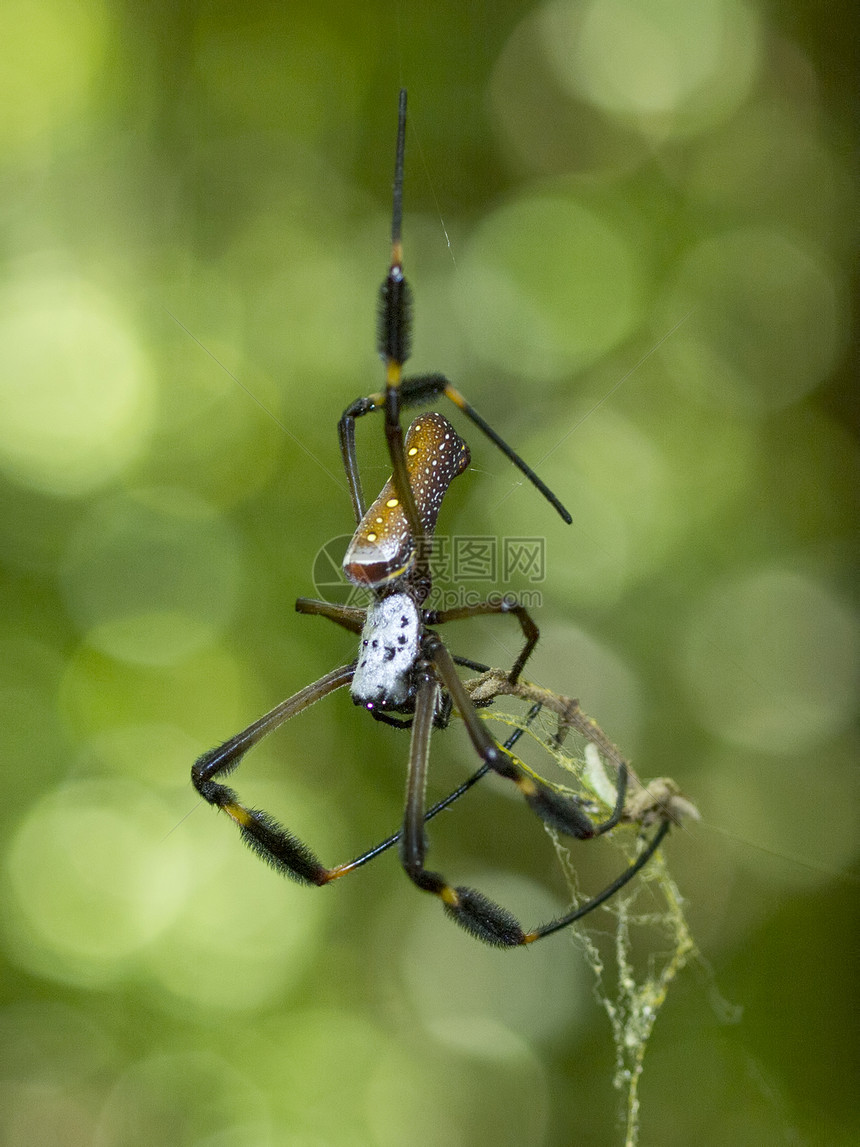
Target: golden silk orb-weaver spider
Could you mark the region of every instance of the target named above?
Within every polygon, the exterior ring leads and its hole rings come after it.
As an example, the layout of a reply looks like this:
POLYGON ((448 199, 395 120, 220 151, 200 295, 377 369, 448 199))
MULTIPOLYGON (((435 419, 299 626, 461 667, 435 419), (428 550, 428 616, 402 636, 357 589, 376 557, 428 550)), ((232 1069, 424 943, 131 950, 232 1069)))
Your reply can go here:
MULTIPOLYGON (((425 824, 491 771, 511 781, 534 812, 552 829, 581 840, 603 835, 617 824, 623 816, 628 775, 625 763, 618 765, 616 804, 609 818, 595 825, 577 798, 557 789, 526 771, 511 752, 523 730, 516 730, 503 745, 492 739, 457 671, 457 664, 482 671, 488 667, 451 655, 435 629, 443 623, 496 613, 512 613, 521 627, 524 644, 506 679, 516 685, 540 633, 526 609, 513 596, 442 611, 424 607, 432 585, 429 554, 440 506, 451 482, 469 466, 469 448, 445 417, 435 411, 419 414, 403 437, 400 410, 446 396, 515 464, 569 524, 572 518, 561 502, 441 374, 403 379, 403 363, 408 359, 411 323, 410 290, 404 276, 401 231, 407 93, 400 92, 390 267, 380 292, 379 351, 385 365, 385 390, 353 402, 340 418, 339 438, 357 526, 344 560, 344 574, 353 584, 370 589, 374 598, 366 609, 299 597, 297 611, 327 618, 359 636, 359 656, 291 696, 231 739, 200 757, 192 769, 192 782, 200 795, 235 821, 246 843, 277 870, 299 882, 321 886, 335 881, 398 843, 403 869, 417 887, 438 897, 446 913, 475 937, 492 945, 511 947, 529 944, 566 926, 590 912, 631 879, 654 853, 669 826, 665 820, 642 852, 608 888, 588 902, 540 926, 525 930, 510 912, 473 888, 451 885, 443 875, 428 868, 425 824), (354 702, 378 720, 411 730, 403 829, 348 863, 326 867, 304 843, 264 811, 249 808, 220 780, 236 768, 248 750, 280 725, 321 699, 348 685, 354 702), (425 797, 432 730, 446 725, 455 707, 482 765, 460 787, 429 809, 425 797), (393 474, 370 508, 365 502, 355 449, 355 420, 374 411, 382 411, 393 474)), ((535 704, 528 715, 532 720, 541 706, 535 704)))

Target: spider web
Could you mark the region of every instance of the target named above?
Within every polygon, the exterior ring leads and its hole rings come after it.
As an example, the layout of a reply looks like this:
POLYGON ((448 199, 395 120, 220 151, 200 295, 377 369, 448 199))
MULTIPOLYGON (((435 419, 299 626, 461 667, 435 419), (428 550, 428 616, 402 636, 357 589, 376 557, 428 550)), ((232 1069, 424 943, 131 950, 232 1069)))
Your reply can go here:
MULTIPOLYGON (((660 848, 635 878, 598 910, 615 918, 612 933, 594 926, 598 913, 568 929, 594 974, 594 995, 609 1019, 615 1051, 614 1087, 622 1097, 625 1147, 636 1147, 640 1137, 640 1084, 648 1042, 671 985, 686 964, 699 956, 684 914, 683 901, 660 848)), ((491 707, 478 710, 485 720, 523 731, 530 740, 532 753, 543 761, 541 770, 517 757, 519 765, 544 780, 547 754, 565 774, 565 783, 557 786, 575 795, 588 813, 601 820, 610 813, 616 798, 615 786, 607 771, 607 756, 615 767, 623 760, 596 724, 583 714, 575 724, 578 745, 558 744, 560 714, 576 702, 522 682, 513 693, 523 701, 540 701, 545 707, 536 719, 491 707)), ((665 778, 644 785, 633 772, 634 790, 627 803, 626 820, 604 836, 630 863, 647 842, 644 827, 667 817, 677 822, 683 814, 697 819, 695 807, 681 797, 676 786, 665 778)), ((548 828, 574 905, 588 899, 579 889, 575 865, 565 838, 548 828)), ((504 687, 495 693, 500 678, 487 676, 471 684, 473 696, 480 697, 484 680, 495 696, 508 691, 504 687)))

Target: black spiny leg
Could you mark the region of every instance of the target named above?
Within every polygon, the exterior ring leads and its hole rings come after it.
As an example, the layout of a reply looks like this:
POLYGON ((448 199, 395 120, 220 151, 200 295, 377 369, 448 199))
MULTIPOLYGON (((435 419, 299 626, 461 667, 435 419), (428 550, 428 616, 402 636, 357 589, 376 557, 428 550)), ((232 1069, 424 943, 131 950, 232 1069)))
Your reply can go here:
POLYGON ((507 752, 491 740, 458 679, 452 659, 437 636, 431 633, 424 643, 429 662, 419 674, 407 788, 407 796, 401 852, 404 869, 417 886, 441 898, 446 913, 473 936, 493 946, 510 947, 530 944, 565 927, 594 910, 633 878, 655 852, 669 828, 666 820, 638 858, 601 894, 563 916, 527 932, 509 911, 470 887, 449 885, 443 876, 424 867, 427 847, 424 827, 427 816, 424 806, 429 745, 438 687, 431 665, 451 694, 487 770, 491 768, 515 783, 531 807, 552 827, 583 840, 604 833, 617 824, 623 812, 627 777, 626 770, 619 771, 617 804, 608 820, 595 826, 574 799, 538 783, 522 771, 507 752))
POLYGON ((401 858, 405 871, 416 886, 439 897, 446 912, 462 926, 488 944, 504 947, 516 946, 525 942, 525 933, 512 915, 474 890, 449 885, 441 874, 428 870, 425 866, 427 844, 424 830, 425 816, 425 797, 430 738, 433 726, 433 717, 439 687, 431 668, 428 664, 420 671, 411 743, 404 823, 401 844, 401 858))
MULTIPOLYGON (((437 374, 405 379, 397 383, 396 414, 398 421, 400 411, 408 407, 425 405, 440 395, 444 395, 486 435, 552 505, 568 525, 572 520, 570 513, 534 471, 466 400, 445 376, 437 374)), ((366 509, 358 469, 355 441, 355 419, 383 409, 389 419, 386 395, 384 392, 356 399, 343 413, 338 428, 341 450, 349 483, 356 521, 360 521, 366 509)))
POLYGON ((201 756, 192 768, 192 781, 199 794, 209 803, 226 812, 237 825, 246 844, 282 874, 303 883, 322 885, 331 879, 329 872, 306 846, 263 810, 251 809, 241 804, 236 793, 228 787, 215 781, 215 777, 227 775, 238 766, 245 753, 276 728, 320 699, 349 683, 354 675, 354 666, 350 665, 337 669, 289 698, 225 743, 201 756))
POLYGON ((427 547, 421 543, 425 532, 410 482, 406 463, 401 413, 404 406, 422 404, 442 393, 455 404, 521 471, 550 502, 568 524, 572 521, 568 511, 534 472, 471 406, 443 375, 433 375, 404 380, 403 367, 409 356, 411 337, 411 290, 404 274, 402 236, 403 180, 406 125, 406 90, 401 90, 399 99, 398 128, 393 194, 390 268, 380 290, 378 336, 378 351, 385 364, 385 390, 381 393, 358 399, 347 408, 339 423, 340 444, 356 522, 360 522, 366 509, 355 449, 355 419, 376 410, 384 410, 385 429, 395 488, 417 550, 416 585, 428 580, 427 547))
POLYGON ((504 440, 463 396, 444 375, 434 374, 404 379, 401 388, 401 401, 403 406, 424 404, 439 395, 444 395, 485 434, 553 506, 567 524, 571 524, 572 520, 570 513, 534 471, 504 440))
MULTIPOLYGON (((207 802, 224 811, 236 822, 247 844, 281 873, 302 883, 324 885, 361 867, 389 849, 402 838, 399 831, 346 864, 325 868, 308 848, 265 811, 245 808, 233 790, 214 781, 214 777, 227 774, 239 765, 244 754, 270 732, 315 701, 349 682, 353 667, 344 667, 290 698, 226 743, 201 756, 192 769, 192 780, 198 792, 207 802)), ((465 781, 426 812, 425 820, 429 821, 460 798, 488 773, 489 766, 483 765, 465 781)), ((504 749, 511 750, 525 730, 517 727, 504 744, 504 749)), ((540 702, 535 702, 526 716, 526 727, 535 719, 542 707, 540 702)))
POLYGON ((406 123, 406 90, 400 89, 398 112, 398 129, 393 194, 390 268, 380 290, 379 304, 378 349, 386 370, 384 410, 385 416, 385 432, 392 464, 394 482, 418 553, 416 565, 419 579, 428 577, 426 547, 422 542, 424 528, 409 479, 405 454, 404 437, 400 419, 402 371, 411 349, 411 291, 403 270, 402 225, 402 204, 406 123))
MULTIPOLYGON (((513 782, 531 808, 551 827, 565 834, 581 839, 588 839, 597 833, 597 829, 575 799, 530 776, 492 738, 477 713, 457 673, 453 660, 439 637, 431 632, 425 640, 425 652, 434 665, 441 681, 450 694, 454 705, 461 716, 473 745, 485 763, 498 774, 513 782)), ((611 823, 615 824, 623 809, 626 779, 619 771, 618 785, 620 798, 611 823)))
POLYGON ((527 610, 514 599, 506 596, 500 602, 483 602, 447 610, 425 610, 423 617, 425 625, 432 626, 452 621, 461 620, 483 615, 511 613, 516 616, 523 633, 524 645, 508 676, 508 681, 512 684, 516 684, 528 659, 533 651, 539 639, 539 630, 527 610))
POLYGON ((525 934, 524 943, 532 943, 544 937, 555 933, 587 915, 607 901, 635 877, 656 852, 666 835, 672 823, 670 819, 664 819, 651 840, 631 864, 609 885, 595 897, 567 913, 532 930, 525 934))

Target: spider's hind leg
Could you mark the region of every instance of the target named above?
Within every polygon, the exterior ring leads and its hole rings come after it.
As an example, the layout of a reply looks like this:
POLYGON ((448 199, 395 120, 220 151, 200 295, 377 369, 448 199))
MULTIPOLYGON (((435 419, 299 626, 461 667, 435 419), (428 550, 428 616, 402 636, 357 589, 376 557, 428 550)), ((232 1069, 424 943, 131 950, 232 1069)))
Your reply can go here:
POLYGON ((532 810, 552 828, 578 839, 587 839, 611 830, 622 817, 626 795, 627 772, 623 765, 619 768, 616 806, 606 822, 595 826, 577 799, 528 774, 509 753, 495 742, 480 719, 456 671, 454 662, 441 640, 435 633, 429 633, 424 642, 425 651, 463 721, 475 749, 490 769, 514 783, 532 810))
POLYGON ((658 847, 669 826, 666 820, 640 855, 616 880, 594 899, 560 917, 527 932, 514 915, 474 888, 450 885, 442 874, 426 868, 427 841, 424 827, 427 819, 425 799, 430 739, 441 680, 465 722, 471 738, 484 763, 482 769, 491 769, 516 783, 526 800, 547 824, 580 839, 587 839, 612 829, 622 815, 626 793, 626 771, 619 773, 618 796, 615 809, 606 821, 595 826, 575 799, 541 784, 522 771, 508 751, 492 740, 476 713, 457 675, 453 661, 439 638, 431 632, 423 643, 426 660, 417 672, 417 692, 410 753, 406 806, 401 844, 401 861, 406 872, 417 887, 440 898, 447 915, 476 938, 493 946, 511 947, 529 944, 564 927, 596 908, 632 879, 658 847))
POLYGON ((322 885, 333 879, 332 872, 321 863, 309 848, 265 811, 248 807, 241 803, 235 791, 215 779, 227 775, 237 767, 246 753, 273 730, 317 701, 351 682, 355 668, 349 664, 333 671, 315 683, 301 690, 223 744, 202 755, 192 767, 192 782, 200 796, 210 804, 224 811, 237 825, 246 844, 280 873, 302 883, 322 885))

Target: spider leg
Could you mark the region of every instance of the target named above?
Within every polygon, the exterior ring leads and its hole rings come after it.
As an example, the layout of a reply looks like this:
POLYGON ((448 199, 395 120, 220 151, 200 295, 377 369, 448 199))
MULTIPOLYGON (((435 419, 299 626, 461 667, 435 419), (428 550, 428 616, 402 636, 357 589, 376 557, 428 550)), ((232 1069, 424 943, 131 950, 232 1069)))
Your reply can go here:
MULTIPOLYGON (((484 764, 454 790, 431 807, 424 815, 425 824, 460 798, 490 771, 489 765, 484 764)), ((338 866, 338 875, 357 869, 387 850, 400 841, 402 834, 401 829, 372 848, 363 853, 347 864, 338 866)), ((537 701, 530 709, 526 716, 523 728, 516 728, 505 742, 503 748, 510 751, 540 711, 543 705, 537 701)))
MULTIPOLYGON (((295 605, 296 611, 303 614, 323 616, 356 634, 361 634, 366 617, 367 610, 324 602, 314 599, 298 598, 295 605)), ((370 714, 377 720, 397 728, 407 729, 411 727, 411 720, 402 720, 375 709, 370 714)))
POLYGON ((360 523, 367 509, 358 464, 355 441, 355 419, 377 408, 372 398, 359 398, 345 410, 338 424, 338 432, 341 452, 350 492, 356 524, 360 523))
MULTIPOLYGON (((393 357, 395 353, 386 341, 379 347, 387 365, 386 391, 369 396, 357 398, 344 412, 338 424, 339 443, 350 492, 356 524, 360 523, 367 509, 358 464, 355 439, 355 419, 375 411, 385 411, 385 429, 396 485, 413 537, 420 538, 424 532, 415 504, 407 474, 400 416, 404 403, 401 397, 401 380, 402 362, 393 357), (409 492, 404 497, 404 489, 409 492)), ((383 291, 390 284, 391 275, 383 286, 383 291)))
POLYGON ((427 847, 424 804, 431 732, 439 685, 429 663, 420 672, 410 753, 404 823, 401 844, 401 860, 406 873, 417 887, 439 897, 448 915, 478 939, 495 946, 512 947, 526 943, 526 934, 514 916, 473 889, 449 885, 442 875, 425 867, 427 847))
POLYGON ((366 615, 366 609, 330 603, 314 599, 301 597, 296 600, 295 608, 298 613, 325 617, 353 633, 360 634, 363 627, 366 615))
MULTIPOLYGON (((572 520, 571 515, 559 500, 534 471, 498 434, 450 382, 441 373, 405 379, 398 386, 397 412, 409 406, 429 403, 437 396, 444 395, 486 435, 544 496, 568 525, 572 520)), ((386 409, 386 398, 383 393, 357 399, 347 408, 339 424, 339 434, 357 522, 363 514, 364 508, 355 449, 355 419, 377 410, 386 409)))
POLYGON ((402 718, 396 718, 385 712, 377 709, 372 709, 370 712, 371 717, 377 721, 398 729, 407 730, 412 728, 412 718, 400 719, 402 718))
POLYGON ((561 502, 532 469, 498 434, 452 384, 443 374, 434 374, 406 379, 401 386, 402 406, 422 404, 441 394, 448 398, 523 474, 553 506, 567 524, 572 523, 571 515, 561 502))
MULTIPOLYGON (((427 404, 440 395, 447 397, 511 461, 551 504, 568 525, 572 520, 570 513, 536 473, 465 399, 446 377, 439 374, 404 379, 397 384, 397 397, 394 401, 395 416, 399 419, 399 412, 407 407, 427 404)), ((358 469, 355 444, 355 419, 378 410, 385 410, 387 421, 390 417, 386 392, 358 398, 344 412, 338 427, 342 454, 349 484, 356 521, 360 521, 366 509, 358 469)))
POLYGON ((400 266, 394 261, 382 289, 385 308, 381 325, 380 351, 386 363, 386 389, 384 393, 356 400, 343 414, 338 425, 340 445, 356 522, 360 524, 367 509, 358 466, 355 443, 355 418, 377 409, 385 409, 385 431, 392 468, 392 476, 416 550, 415 575, 417 581, 429 580, 428 560, 430 548, 424 541, 425 531, 409 479, 405 453, 404 436, 400 420, 401 402, 400 392, 403 361, 408 349, 408 334, 399 328, 408 325, 409 291, 400 266), (391 307, 398 311, 391 320, 393 332, 384 324, 391 307))
MULTIPOLYGON (((402 362, 395 357, 400 352, 386 343, 380 348, 387 365, 386 392, 356 399, 344 412, 338 424, 338 433, 342 457, 350 491, 356 523, 360 523, 367 509, 358 465, 355 440, 355 419, 376 410, 385 410, 385 429, 396 487, 413 537, 417 539, 423 537, 424 531, 408 477, 405 456, 403 431, 400 423, 401 399, 400 395, 402 362)), ((391 284, 392 278, 390 274, 382 290, 391 284)))
POLYGON ((603 904, 634 878, 656 852, 670 828, 672 821, 667 817, 662 822, 652 838, 639 854, 617 878, 593 898, 565 914, 534 929, 526 934, 523 943, 530 943, 557 932, 585 916, 603 904))
POLYGON ((489 671, 490 667, 482 663, 460 656, 452 656, 455 664, 465 668, 470 669, 478 673, 485 673, 489 671))
MULTIPOLYGON (((457 673, 453 660, 438 635, 430 632, 424 642, 425 654, 432 663, 463 721, 474 748, 489 767, 514 783, 531 808, 551 827, 579 839, 587 839, 597 834, 598 830, 575 799, 532 777, 523 770, 506 751, 493 740, 477 713, 457 673)), ((623 807, 626 779, 619 771, 618 786, 620 800, 613 815, 620 817, 623 807)))
MULTIPOLYGON (((306 846, 262 810, 249 809, 240 803, 235 791, 213 780, 237 768, 244 754, 268 734, 318 700, 351 681, 353 666, 344 666, 291 697, 230 740, 201 756, 192 769, 192 780, 199 794, 209 803, 225 811, 237 824, 246 843, 282 874, 304 883, 324 885, 362 866, 397 843, 402 835, 398 832, 352 861, 329 869, 323 866, 306 846)), ((425 819, 430 820, 462 796, 487 773, 489 766, 483 765, 472 776, 427 811, 425 819)), ((514 730, 505 743, 505 749, 511 749, 525 731, 520 728, 514 730)), ((536 717, 542 705, 537 701, 526 716, 526 726, 536 717)))
POLYGON ((528 659, 533 651, 539 639, 539 629, 526 609, 514 598, 507 595, 497 602, 483 602, 446 610, 428 610, 424 612, 424 623, 429 626, 486 615, 510 613, 515 615, 521 627, 525 643, 508 676, 508 681, 512 684, 516 684, 528 659))
POLYGON ((643 852, 618 878, 593 900, 548 923, 526 932, 514 915, 473 888, 449 885, 442 875, 425 868, 427 845, 424 829, 426 814, 424 808, 430 737, 440 679, 451 695, 487 771, 491 769, 513 781, 536 813, 552 827, 584 840, 613 828, 622 815, 626 790, 626 771, 619 772, 618 799, 610 818, 595 826, 573 799, 537 782, 521 770, 507 751, 492 740, 473 708, 458 677, 453 661, 439 638, 431 632, 425 642, 426 667, 419 674, 408 775, 406 809, 400 853, 405 871, 417 886, 439 897, 447 914, 475 937, 493 946, 510 947, 529 944, 564 927, 598 907, 634 877, 659 846, 669 826, 665 820, 643 852))
POLYGON ((302 883, 325 884, 330 879, 329 870, 324 867, 310 849, 264 811, 248 808, 242 804, 233 790, 213 779, 228 774, 239 765, 244 754, 272 731, 325 696, 350 683, 354 673, 354 664, 338 668, 281 703, 228 741, 204 754, 197 760, 192 769, 192 781, 199 794, 210 804, 225 811, 237 825, 246 844, 281 873, 302 883))

